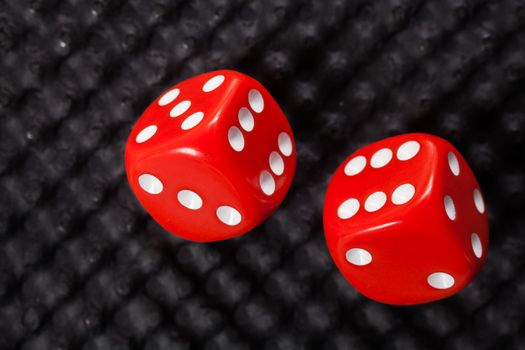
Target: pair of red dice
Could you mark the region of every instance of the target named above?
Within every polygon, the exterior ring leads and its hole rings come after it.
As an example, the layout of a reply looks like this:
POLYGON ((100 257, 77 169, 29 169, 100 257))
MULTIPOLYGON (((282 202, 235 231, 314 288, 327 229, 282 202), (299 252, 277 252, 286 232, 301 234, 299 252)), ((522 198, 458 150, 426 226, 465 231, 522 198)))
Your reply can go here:
MULTIPOLYGON (((324 228, 329 250, 338 267, 353 286, 370 298, 390 304, 415 304, 444 298, 461 290, 472 280, 485 260, 488 238, 488 227, 486 210, 479 186, 467 163, 455 148, 443 139, 425 134, 405 134, 377 142, 355 152, 335 172, 327 190, 324 211, 324 228)), ((267 218, 282 202, 292 182, 296 165, 296 149, 292 131, 281 109, 265 88, 256 80, 235 71, 217 71, 200 75, 178 84, 163 94, 148 107, 132 130, 126 148, 126 171, 132 190, 149 213, 167 230, 186 239, 203 242, 222 240, 246 233, 267 218)))

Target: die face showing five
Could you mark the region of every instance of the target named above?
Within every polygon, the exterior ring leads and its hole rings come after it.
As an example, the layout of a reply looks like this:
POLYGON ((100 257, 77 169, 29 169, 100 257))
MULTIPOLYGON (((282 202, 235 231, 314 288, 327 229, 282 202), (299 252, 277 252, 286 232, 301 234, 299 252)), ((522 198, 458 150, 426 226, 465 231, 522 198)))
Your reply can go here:
POLYGON ((163 93, 146 110, 137 122, 130 134, 126 148, 126 171, 131 188, 141 203, 160 225, 175 234, 194 241, 212 241, 230 238, 246 232, 255 227, 274 211, 282 201, 291 184, 295 169, 296 152, 292 131, 283 113, 273 98, 262 85, 252 78, 234 71, 217 71, 200 75, 180 83, 163 93))
POLYGON ((487 217, 479 186, 467 163, 453 146, 438 137, 422 134, 405 134, 377 142, 357 151, 346 160, 335 173, 328 187, 325 203, 324 216, 325 235, 330 252, 338 267, 353 286, 366 296, 381 302, 400 305, 422 303, 447 297, 464 288, 478 272, 485 259, 488 237, 487 217))

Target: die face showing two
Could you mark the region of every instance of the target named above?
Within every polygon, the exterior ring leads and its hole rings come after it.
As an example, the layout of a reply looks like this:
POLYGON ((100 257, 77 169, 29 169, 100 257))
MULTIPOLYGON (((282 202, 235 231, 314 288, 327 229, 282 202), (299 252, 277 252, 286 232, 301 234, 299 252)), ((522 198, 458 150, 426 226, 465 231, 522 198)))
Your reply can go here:
POLYGON ((455 148, 444 140, 434 136, 423 134, 405 134, 377 142, 355 152, 336 171, 328 187, 325 203, 324 216, 325 235, 330 252, 338 267, 351 284, 363 294, 380 302, 403 305, 422 303, 447 297, 463 289, 477 273, 484 262, 488 239, 488 227, 486 211, 478 184, 467 163, 455 148))
POLYGON ((275 210, 284 198, 291 184, 295 170, 296 154, 292 131, 282 111, 267 90, 254 79, 234 71, 218 71, 203 74, 179 83, 159 96, 145 111, 131 131, 126 147, 126 171, 131 188, 141 203, 159 224, 174 234, 193 241, 212 241, 230 238, 245 233, 259 224, 275 210))

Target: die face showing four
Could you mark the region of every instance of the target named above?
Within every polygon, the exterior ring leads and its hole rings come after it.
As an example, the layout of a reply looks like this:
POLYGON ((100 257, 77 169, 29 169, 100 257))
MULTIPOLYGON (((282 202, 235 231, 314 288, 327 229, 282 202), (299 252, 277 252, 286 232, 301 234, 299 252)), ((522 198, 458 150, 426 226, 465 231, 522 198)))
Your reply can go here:
POLYGON ((445 208, 444 214, 441 209, 442 217, 440 221, 445 223, 447 232, 453 232, 452 238, 462 247, 466 247, 464 254, 471 268, 477 273, 486 258, 488 239, 488 216, 480 187, 469 165, 459 152, 449 143, 442 139, 436 138, 434 142, 443 150, 439 156, 439 177, 436 177, 436 192, 442 196, 433 196, 433 205, 437 208, 445 208))
POLYGON ((400 305, 422 303, 447 297, 464 288, 478 272, 485 259, 488 237, 487 216, 476 179, 463 157, 447 142, 437 137, 423 134, 405 134, 377 142, 357 151, 346 160, 335 173, 328 187, 325 203, 324 220, 326 238, 330 252, 338 267, 353 286, 366 296, 381 302, 400 305), (454 203, 455 214, 453 216, 450 201, 454 203), (474 192, 479 193, 474 201, 474 192))
POLYGON ((230 238, 246 232, 255 227, 274 211, 282 201, 291 184, 295 169, 296 153, 292 131, 283 113, 275 101, 263 86, 254 79, 234 71, 218 71, 203 74, 179 83, 159 96, 146 110, 137 122, 130 134, 126 148, 126 171, 131 188, 141 203, 160 225, 175 234, 193 241, 212 241, 230 238))

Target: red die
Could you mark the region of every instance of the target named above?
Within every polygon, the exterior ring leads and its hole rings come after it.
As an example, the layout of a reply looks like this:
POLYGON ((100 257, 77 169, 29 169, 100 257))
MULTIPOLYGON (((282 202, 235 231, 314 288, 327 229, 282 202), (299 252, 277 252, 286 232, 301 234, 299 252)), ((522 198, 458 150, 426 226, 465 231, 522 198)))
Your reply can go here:
POLYGON ((229 238, 245 233, 260 223, 274 211, 282 201, 289 188, 295 171, 296 159, 295 145, 291 129, 282 111, 266 89, 256 80, 235 71, 217 71, 200 75, 177 84, 154 101, 145 111, 133 128, 127 141, 125 158, 127 177, 133 191, 141 203, 160 225, 177 235, 193 241, 215 241, 229 238))
POLYGON ((400 305, 427 302, 449 296, 463 289, 478 272, 485 259, 488 239, 488 227, 486 209, 476 180, 468 164, 453 146, 441 138, 424 134, 406 134, 379 141, 355 152, 336 171, 328 187, 324 210, 324 225, 327 243, 332 256, 340 270, 353 286, 366 296, 381 302, 400 305))

